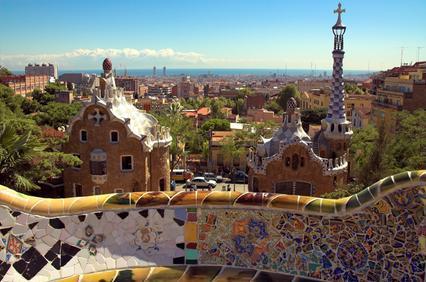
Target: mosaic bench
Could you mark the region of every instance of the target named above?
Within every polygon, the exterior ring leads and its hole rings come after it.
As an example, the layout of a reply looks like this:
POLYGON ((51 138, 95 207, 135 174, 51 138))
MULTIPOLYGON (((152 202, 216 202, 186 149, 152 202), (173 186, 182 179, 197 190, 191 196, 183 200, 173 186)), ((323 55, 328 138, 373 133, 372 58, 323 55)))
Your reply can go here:
POLYGON ((222 273, 250 273, 247 281, 262 281, 264 276, 272 281, 298 281, 298 279, 355 281, 374 280, 425 281, 426 243, 425 195, 426 171, 411 171, 388 177, 352 196, 335 200, 282 194, 225 192, 141 192, 58 199, 37 198, 25 195, 0 185, 0 279, 7 281, 46 281, 62 279, 66 281, 94 281, 101 278, 107 281, 130 281, 146 272, 172 276, 185 281, 195 273, 201 281, 226 281, 222 273), (130 280, 122 280, 124 274, 130 280))

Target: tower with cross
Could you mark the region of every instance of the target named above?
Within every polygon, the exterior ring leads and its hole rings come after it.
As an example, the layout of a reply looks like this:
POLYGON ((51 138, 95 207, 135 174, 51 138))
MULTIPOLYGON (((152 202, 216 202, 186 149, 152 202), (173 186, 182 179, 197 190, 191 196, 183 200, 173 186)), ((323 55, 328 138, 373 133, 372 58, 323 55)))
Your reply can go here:
POLYGON ((332 92, 330 98, 327 116, 322 121, 322 133, 327 144, 320 151, 320 155, 324 157, 333 158, 340 157, 346 153, 350 139, 352 135, 351 123, 346 118, 345 101, 345 95, 343 75, 344 41, 344 35, 346 31, 346 27, 342 21, 342 14, 345 10, 339 2, 337 9, 333 11, 338 15, 336 23, 332 28, 334 38, 333 59, 332 92))

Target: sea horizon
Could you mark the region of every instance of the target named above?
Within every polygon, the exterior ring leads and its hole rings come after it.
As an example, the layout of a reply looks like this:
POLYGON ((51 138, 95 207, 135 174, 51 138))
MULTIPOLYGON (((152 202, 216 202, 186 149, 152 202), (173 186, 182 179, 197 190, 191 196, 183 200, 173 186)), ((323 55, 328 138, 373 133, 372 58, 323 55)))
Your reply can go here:
MULTIPOLYGON (((316 77, 323 76, 331 76, 333 70, 329 69, 288 69, 266 68, 166 68, 166 76, 274 76, 272 75, 281 76, 311 76, 316 77)), ((116 69, 116 75, 122 75, 127 72, 127 76, 149 77, 153 77, 153 68, 136 68, 134 69, 116 69)), ((58 75, 66 73, 78 73, 99 74, 103 71, 100 69, 69 69, 65 70, 58 70, 58 75)), ((358 70, 344 70, 344 75, 349 76, 368 76, 378 71, 358 70)), ((156 72, 156 76, 159 77, 163 76, 163 68, 157 68, 156 72)), ((23 74, 26 72, 22 70, 12 70, 13 73, 18 74, 23 74)))

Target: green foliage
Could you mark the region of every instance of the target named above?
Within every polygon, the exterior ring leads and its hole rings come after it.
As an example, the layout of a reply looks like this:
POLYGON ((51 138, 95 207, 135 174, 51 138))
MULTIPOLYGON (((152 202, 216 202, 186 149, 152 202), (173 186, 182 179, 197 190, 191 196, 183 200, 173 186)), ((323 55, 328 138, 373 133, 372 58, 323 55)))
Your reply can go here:
POLYGON ((353 174, 356 178, 357 182, 366 186, 382 178, 385 169, 383 159, 386 142, 386 137, 383 130, 379 131, 373 125, 366 128, 355 130, 351 142, 349 150, 350 151, 351 169, 353 174))
POLYGON ((12 75, 12 72, 5 67, 0 65, 0 76, 12 75))
POLYGON ((397 114, 397 125, 394 133, 386 133, 382 127, 378 129, 372 126, 362 129, 355 130, 350 147, 351 169, 353 174, 356 178, 357 182, 366 186, 371 184, 385 177, 402 171, 413 170, 420 170, 426 168, 426 131, 424 124, 426 117, 426 110, 418 110, 413 113, 405 112, 401 112, 397 114))
MULTIPOLYGON (((18 127, 14 125, 23 119, 3 119, 0 123, 0 184, 10 187, 19 191, 27 191, 39 188, 36 182, 46 180, 61 173, 64 168, 68 166, 74 166, 82 163, 79 159, 71 155, 58 152, 53 152, 49 151, 46 145, 38 135, 32 132, 28 123, 18 127)), ((36 125, 32 124, 33 128, 36 125)))
POLYGON ((24 99, 22 102, 21 107, 22 110, 24 114, 30 114, 38 112, 41 108, 41 104, 35 100, 24 99))
POLYGON ((59 92, 65 90, 67 90, 67 88, 65 84, 61 84, 61 83, 56 82, 54 83, 48 83, 45 87, 45 92, 50 93, 48 94, 54 95, 59 92))
POLYGON ((172 143, 169 149, 170 153, 172 156, 171 170, 176 166, 186 153, 185 154, 185 149, 186 145, 190 139, 193 135, 192 127, 192 121, 181 114, 182 109, 183 107, 178 103, 176 103, 171 105, 167 111, 162 112, 155 115, 160 124, 169 128, 172 138, 172 143))
POLYGON ((301 119, 304 130, 307 131, 309 130, 309 125, 312 124, 317 124, 315 125, 321 124, 321 120, 327 117, 327 108, 319 108, 317 109, 307 109, 302 111, 301 114, 301 119))
POLYGON ((2 101, 11 112, 19 114, 22 113, 21 106, 22 102, 24 99, 24 97, 14 95, 14 90, 2 84, 0 84, 0 101, 2 101))
POLYGON ((355 194, 361 191, 365 188, 364 186, 356 183, 348 183, 348 184, 338 187, 335 191, 327 193, 321 195, 322 198, 337 199, 350 196, 355 194))
POLYGON ((278 97, 277 103, 279 104, 284 111, 286 111, 287 103, 287 102, 292 96, 299 104, 300 102, 300 94, 296 86, 292 84, 288 85, 284 88, 284 89, 279 92, 278 97))
POLYGON ((388 175, 397 173, 402 171, 426 169, 426 130, 425 126, 426 118, 426 110, 418 110, 412 113, 406 112, 405 111, 397 113, 397 125, 395 135, 390 141, 386 149, 386 153, 383 161, 387 164, 387 173, 388 175))
POLYGON ((68 125, 70 119, 77 115, 81 108, 82 104, 78 102, 70 104, 61 103, 55 102, 50 103, 41 107, 41 112, 34 117, 38 125, 42 126, 47 125, 56 128, 68 125))
POLYGON ((245 110, 245 99, 241 98, 237 98, 235 101, 233 108, 233 112, 236 114, 240 115, 244 114, 245 110))
POLYGON ((264 108, 270 111, 272 111, 276 114, 281 115, 283 114, 283 110, 281 106, 278 104, 276 100, 270 100, 265 104, 264 108))
POLYGON ((55 95, 48 92, 43 92, 39 89, 34 89, 33 93, 32 91, 32 96, 33 100, 37 102, 42 105, 46 105, 50 103, 51 102, 55 101, 55 95))
POLYGON ((204 132, 213 131, 229 131, 230 129, 230 123, 228 120, 222 119, 214 118, 207 121, 203 124, 201 128, 204 132))
POLYGON ((365 94, 364 91, 355 84, 353 83, 345 83, 344 86, 345 92, 348 94, 353 94, 360 95, 365 94))
POLYGON ((224 159, 227 162, 231 162, 236 159, 240 159, 240 158, 245 152, 245 148, 234 139, 236 138, 230 137, 225 137, 222 143, 221 149, 220 149, 224 159))

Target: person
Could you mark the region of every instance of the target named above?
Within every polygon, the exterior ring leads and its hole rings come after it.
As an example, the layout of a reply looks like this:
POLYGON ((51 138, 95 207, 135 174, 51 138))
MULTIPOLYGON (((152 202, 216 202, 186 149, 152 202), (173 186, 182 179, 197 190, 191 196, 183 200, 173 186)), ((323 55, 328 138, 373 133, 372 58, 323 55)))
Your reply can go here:
POLYGON ((171 191, 175 191, 176 187, 176 182, 173 180, 172 179, 170 186, 171 184, 171 191))

